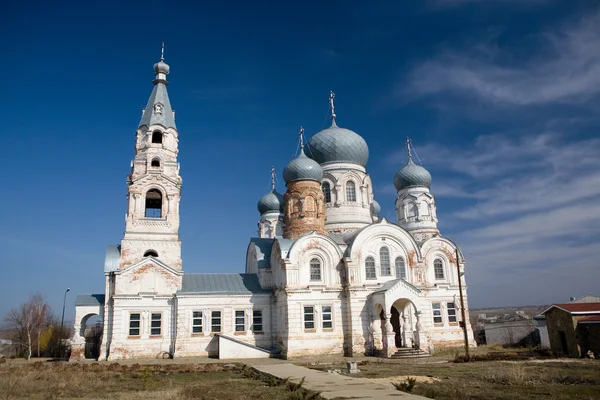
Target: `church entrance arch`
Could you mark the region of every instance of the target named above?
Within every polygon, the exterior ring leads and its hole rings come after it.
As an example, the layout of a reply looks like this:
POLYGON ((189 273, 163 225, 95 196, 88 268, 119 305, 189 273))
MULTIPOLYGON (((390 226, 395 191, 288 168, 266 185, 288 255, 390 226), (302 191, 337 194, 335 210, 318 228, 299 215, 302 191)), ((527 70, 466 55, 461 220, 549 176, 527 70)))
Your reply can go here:
POLYGON ((79 333, 81 340, 85 342, 83 357, 89 359, 97 359, 99 356, 103 333, 103 327, 102 318, 97 314, 87 314, 81 320, 79 333))
POLYGON ((394 301, 390 307, 390 322, 393 327, 395 347, 400 348, 400 347, 417 348, 419 347, 419 334, 418 336, 420 325, 417 320, 418 312, 415 304, 410 300, 406 298, 401 298, 394 301))

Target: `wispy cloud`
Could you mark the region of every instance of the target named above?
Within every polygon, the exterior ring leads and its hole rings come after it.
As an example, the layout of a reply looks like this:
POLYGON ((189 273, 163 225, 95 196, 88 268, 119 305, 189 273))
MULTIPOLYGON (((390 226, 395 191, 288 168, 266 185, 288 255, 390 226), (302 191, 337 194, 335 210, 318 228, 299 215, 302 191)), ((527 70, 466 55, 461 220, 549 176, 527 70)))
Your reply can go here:
POLYGON ((489 6, 490 3, 498 3, 502 4, 507 3, 511 3, 516 4, 522 6, 531 6, 536 5, 542 3, 546 3, 550 0, 529 0, 525 1, 521 0, 426 0, 426 3, 429 8, 435 10, 441 10, 454 8, 461 7, 474 4, 479 4, 489 6))
MULTIPOLYGON (((534 49, 526 59, 520 59, 506 49, 487 43, 459 50, 453 49, 445 49, 431 59, 416 64, 406 80, 400 81, 395 91, 395 95, 403 98, 407 96, 418 97, 447 93, 473 97, 493 104, 506 106, 543 105, 561 103, 578 104, 600 94, 600 12, 596 12, 561 30, 551 30, 535 37, 530 37, 528 45, 534 49), (506 63, 507 58, 513 61, 506 63)), ((462 0, 457 3, 463 3, 468 0, 462 0)))
MULTIPOLYGON (((506 293, 495 288, 505 275, 515 280, 536 274, 536 296, 543 292, 547 301, 556 301, 557 293, 564 298, 594 289, 593 285, 578 279, 565 279, 567 275, 587 277, 592 281, 600 279, 597 263, 600 258, 600 207, 598 200, 600 193, 600 138, 573 140, 562 134, 544 132, 512 139, 501 135, 482 136, 472 143, 458 148, 429 144, 420 149, 421 155, 433 172, 435 183, 436 171, 442 171, 457 183, 447 188, 444 183, 431 189, 435 195, 460 197, 465 194, 465 205, 449 213, 440 212, 440 218, 451 229, 450 236, 461 244, 470 261, 469 270, 476 283, 471 292, 480 303, 501 304, 506 293), (561 280, 560 290, 555 292, 544 289, 553 287, 561 280)), ((531 291, 515 295, 514 301, 531 301, 531 291)), ((397 159, 398 155, 392 155, 389 160, 397 159)))

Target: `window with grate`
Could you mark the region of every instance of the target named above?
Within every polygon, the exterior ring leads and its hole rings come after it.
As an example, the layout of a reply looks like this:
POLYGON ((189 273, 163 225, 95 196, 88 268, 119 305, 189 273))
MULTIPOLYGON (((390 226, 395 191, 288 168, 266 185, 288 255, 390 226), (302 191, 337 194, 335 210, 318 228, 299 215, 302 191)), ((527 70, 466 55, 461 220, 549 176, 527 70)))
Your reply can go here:
POLYGON ((313 281, 321 281, 321 264, 319 259, 315 258, 312 258, 310 262, 310 280, 313 281))
POLYGON ((235 332, 245 332, 246 328, 245 321, 245 311, 241 310, 236 310, 235 313, 235 332))
POLYGON ((355 183, 352 181, 348 181, 346 184, 346 200, 350 202, 355 202, 356 200, 356 192, 355 183))
POLYGON ((212 311, 211 314, 211 332, 214 333, 220 333, 221 331, 221 311, 212 311))
POLYGON ((395 261, 396 275, 397 279, 398 278, 406 279, 406 270, 405 261, 403 257, 397 257, 395 261))
POLYGON ((129 336, 140 336, 140 321, 141 323, 140 314, 138 313, 131 313, 129 317, 129 336))
POLYGON ((447 303, 447 307, 448 319, 449 322, 453 323, 457 322, 457 320, 456 307, 454 302, 449 302, 451 303, 447 303))
POLYGON ((192 322, 192 333, 194 334, 198 334, 203 332, 203 315, 202 311, 193 311, 192 322))
POLYGON ((434 267, 435 279, 443 279, 445 278, 444 273, 443 263, 441 259, 436 259, 434 262, 434 267))
POLYGON ((442 323, 441 304, 439 303, 432 303, 433 315, 433 320, 435 324, 439 324, 442 323))
POLYGON ((262 310, 253 310, 253 329, 254 333, 263 332, 263 325, 262 310))
POLYGON ((389 276, 391 275, 391 271, 390 256, 389 249, 386 247, 382 247, 380 250, 380 259, 381 275, 384 276, 389 276))
POLYGON ((322 185, 322 191, 324 195, 324 199, 326 203, 330 203, 331 201, 331 188, 329 182, 323 182, 322 185))
POLYGON ((332 312, 332 308, 329 304, 328 306, 322 306, 322 327, 324 330, 333 328, 332 312))
POLYGON ((315 329, 315 323, 314 316, 315 318, 314 307, 312 306, 304 306, 304 329, 307 330, 311 330, 315 329))
POLYGON ((151 330, 150 335, 153 336, 160 336, 161 334, 162 313, 152 313, 151 316, 151 330))
POLYGON ((375 261, 373 257, 370 256, 366 258, 365 263, 366 279, 376 279, 375 261))

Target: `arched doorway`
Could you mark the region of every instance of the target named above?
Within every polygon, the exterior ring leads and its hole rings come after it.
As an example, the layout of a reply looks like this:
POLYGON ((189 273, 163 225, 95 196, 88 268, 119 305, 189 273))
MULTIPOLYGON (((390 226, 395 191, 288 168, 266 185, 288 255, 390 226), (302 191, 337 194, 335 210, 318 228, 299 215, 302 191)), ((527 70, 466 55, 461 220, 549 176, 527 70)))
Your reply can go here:
POLYGON ((84 358, 89 359, 97 359, 99 356, 103 333, 103 325, 102 318, 96 314, 89 314, 82 318, 81 322, 80 335, 85 341, 84 354, 84 358))
POLYGON ((395 344, 396 348, 405 347, 419 348, 419 344, 418 333, 420 326, 418 323, 418 314, 416 306, 411 300, 405 298, 401 298, 394 301, 390 308, 390 322, 393 328, 394 334, 395 344))

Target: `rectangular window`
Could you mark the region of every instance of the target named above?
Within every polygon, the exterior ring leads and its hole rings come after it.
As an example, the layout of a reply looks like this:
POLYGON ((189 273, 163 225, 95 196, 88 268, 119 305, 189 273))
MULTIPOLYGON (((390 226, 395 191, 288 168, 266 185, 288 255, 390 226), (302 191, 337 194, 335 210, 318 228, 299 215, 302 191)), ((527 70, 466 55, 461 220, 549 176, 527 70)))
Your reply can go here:
POLYGON ((212 311, 211 316, 211 332, 214 333, 220 333, 221 331, 221 311, 212 311))
POLYGON ((140 314, 138 313, 131 313, 129 317, 129 336, 140 336, 140 314))
POLYGON ((448 320, 450 323, 454 323, 457 322, 456 308, 455 303, 451 302, 453 303, 447 303, 448 320))
POLYGON ((263 332, 263 327, 262 310, 253 310, 253 331, 256 332, 263 332))
POLYGON ((161 334, 161 322, 162 314, 158 313, 152 313, 151 316, 151 336, 160 336, 161 334))
POLYGON ((311 330, 315 329, 314 312, 314 307, 312 306, 305 306, 304 309, 304 328, 307 330, 311 330))
POLYGON ((245 325, 245 311, 241 310, 236 310, 235 313, 235 332, 245 332, 246 328, 245 325))
POLYGON ((432 304, 433 312, 433 319, 435 324, 439 324, 442 323, 441 304, 439 303, 434 303, 432 304))
POLYGON ((322 328, 325 329, 332 329, 333 327, 332 314, 332 307, 330 306, 322 306, 322 328))
POLYGON ((193 311, 192 326, 192 333, 195 334, 199 334, 203 332, 203 315, 202 311, 193 311))

